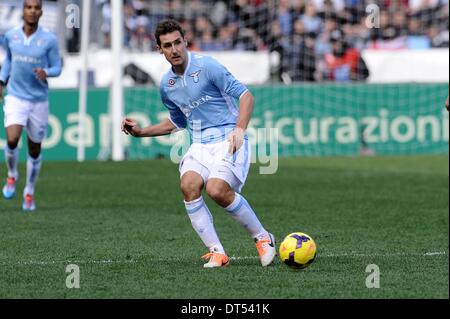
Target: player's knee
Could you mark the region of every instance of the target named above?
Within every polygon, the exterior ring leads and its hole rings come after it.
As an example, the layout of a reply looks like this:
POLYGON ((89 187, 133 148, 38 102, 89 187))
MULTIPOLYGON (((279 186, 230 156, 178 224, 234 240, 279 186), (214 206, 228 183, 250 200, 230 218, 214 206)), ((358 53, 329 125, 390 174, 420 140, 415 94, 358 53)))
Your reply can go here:
POLYGON ((230 193, 230 188, 226 186, 224 182, 217 182, 212 180, 207 184, 206 189, 206 191, 211 198, 219 204, 223 206, 225 204, 229 201, 230 193))
POLYGON ((40 151, 39 151, 33 150, 35 151, 29 151, 29 156, 34 159, 37 159, 40 155, 40 151))
POLYGON ((194 181, 186 179, 182 179, 181 182, 180 187, 186 201, 192 201, 200 197, 201 193, 201 185, 199 185, 194 181))
POLYGON ((9 149, 13 150, 13 149, 17 148, 19 141, 19 139, 7 139, 7 144, 9 149))
POLYGON ((39 157, 41 152, 41 148, 39 144, 38 146, 37 144, 35 145, 30 145, 29 148, 29 153, 30 157, 31 157, 35 159, 39 157))
POLYGON ((214 185, 208 184, 206 188, 206 191, 209 196, 214 200, 216 201, 221 199, 221 197, 220 188, 214 185))

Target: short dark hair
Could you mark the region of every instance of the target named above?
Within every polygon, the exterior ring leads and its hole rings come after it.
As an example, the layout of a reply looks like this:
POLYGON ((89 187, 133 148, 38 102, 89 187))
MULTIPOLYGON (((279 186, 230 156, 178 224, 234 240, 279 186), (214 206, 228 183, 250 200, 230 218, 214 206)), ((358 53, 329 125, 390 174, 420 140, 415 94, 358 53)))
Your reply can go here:
POLYGON ((164 20, 160 22, 157 26, 155 33, 155 38, 158 45, 159 47, 161 44, 160 36, 163 35, 174 32, 175 31, 179 31, 182 37, 184 38, 184 32, 181 26, 177 21, 170 19, 166 20, 164 20))
MULTIPOLYGON (((28 0, 23 0, 23 8, 25 8, 27 1, 28 0)), ((42 9, 42 0, 38 0, 39 4, 39 5, 42 9)))

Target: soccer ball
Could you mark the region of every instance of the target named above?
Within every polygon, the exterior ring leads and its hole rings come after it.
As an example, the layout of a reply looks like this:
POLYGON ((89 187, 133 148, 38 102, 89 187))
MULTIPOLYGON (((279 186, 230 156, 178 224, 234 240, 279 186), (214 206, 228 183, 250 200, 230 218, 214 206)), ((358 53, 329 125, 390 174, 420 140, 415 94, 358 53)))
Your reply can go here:
POLYGON ((293 268, 300 269, 304 268, 310 265, 314 260, 316 256, 316 245, 312 238, 308 235, 304 233, 299 232, 295 232, 290 234, 286 236, 280 245, 279 250, 279 255, 281 260, 287 265, 293 268))

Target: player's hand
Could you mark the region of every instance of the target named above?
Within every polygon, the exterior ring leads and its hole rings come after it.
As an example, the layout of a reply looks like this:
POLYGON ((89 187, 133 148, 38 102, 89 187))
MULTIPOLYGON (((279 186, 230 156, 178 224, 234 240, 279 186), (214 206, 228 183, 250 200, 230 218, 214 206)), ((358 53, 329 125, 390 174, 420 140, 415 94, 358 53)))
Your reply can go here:
POLYGON ((244 138, 245 134, 244 130, 238 127, 236 127, 233 131, 228 137, 228 141, 230 142, 229 152, 230 154, 234 154, 237 150, 239 150, 243 143, 244 138))
POLYGON ((447 111, 450 111, 450 110, 449 107, 450 109, 449 104, 449 97, 447 97, 445 104, 447 111))
POLYGON ((122 130, 126 135, 130 135, 138 137, 139 135, 140 137, 141 130, 142 130, 136 121, 132 119, 126 118, 122 120, 122 130))
POLYGON ((37 79, 43 81, 47 79, 47 73, 41 68, 34 68, 33 71, 35 74, 37 79))

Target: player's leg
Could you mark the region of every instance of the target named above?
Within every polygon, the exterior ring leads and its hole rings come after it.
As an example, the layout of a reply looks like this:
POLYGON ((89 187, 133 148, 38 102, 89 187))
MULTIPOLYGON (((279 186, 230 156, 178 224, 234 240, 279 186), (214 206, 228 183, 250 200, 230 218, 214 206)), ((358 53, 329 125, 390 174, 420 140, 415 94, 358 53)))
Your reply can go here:
POLYGON ((233 155, 228 154, 229 142, 225 141, 217 146, 218 148, 215 158, 215 165, 212 167, 206 187, 207 192, 211 198, 228 212, 233 219, 246 229, 255 242, 261 262, 263 266, 269 265, 273 260, 276 254, 275 243, 274 236, 265 229, 252 208, 244 197, 240 193, 248 174, 250 164, 251 152, 251 148, 247 138, 241 148, 233 155))
POLYGON ((202 257, 210 261, 203 266, 206 268, 219 267, 228 265, 228 258, 215 230, 212 216, 200 193, 204 186, 204 179, 207 179, 207 169, 203 167, 197 162, 193 158, 183 161, 180 171, 181 175, 181 190, 184 196, 184 202, 188 216, 194 229, 205 245, 209 249, 209 253, 202 257))
POLYGON ((232 188, 232 185, 238 183, 232 173, 227 167, 221 167, 219 170, 222 174, 216 174, 208 180, 206 187, 206 191, 211 198, 219 205, 225 209, 238 223, 246 229, 253 238, 257 238, 264 237, 267 233, 267 232, 246 199, 232 188), (225 176, 224 172, 228 170, 230 172, 225 176))
POLYGON ((213 200, 227 211, 231 217, 247 230, 250 235, 254 240, 260 259, 262 265, 265 266, 271 264, 276 254, 275 241, 274 236, 264 228, 254 211, 245 198, 233 189, 233 185, 238 191, 240 182, 227 167, 220 167, 217 171, 218 173, 210 174, 215 177, 210 177, 206 187, 206 191, 213 200))
POLYGON ((24 211, 32 211, 36 209, 34 198, 35 189, 36 183, 38 179, 42 164, 41 147, 41 143, 37 143, 33 142, 29 137, 28 139, 28 152, 26 176, 26 183, 23 194, 24 199, 22 207, 24 211))
POLYGON ((19 176, 18 170, 19 156, 19 148, 18 146, 23 128, 23 126, 19 125, 11 125, 6 128, 7 141, 5 149, 5 160, 7 168, 7 179, 2 191, 5 199, 10 199, 14 197, 16 190, 16 184, 18 180, 19 176))
POLYGON ((23 195, 24 200, 22 207, 24 211, 32 211, 36 209, 34 197, 36 185, 42 165, 41 144, 45 137, 48 123, 48 102, 40 102, 36 103, 30 103, 30 113, 26 128, 28 137, 28 146, 27 169, 26 173, 27 177, 23 195))
POLYGON ((7 95, 5 99, 3 110, 4 110, 4 125, 6 129, 7 141, 5 148, 5 157, 8 173, 7 180, 3 188, 3 196, 7 199, 11 199, 15 194, 15 189, 17 181, 19 177, 18 169, 19 157, 19 143, 23 127, 26 125, 30 110, 27 102, 10 95, 7 95))

